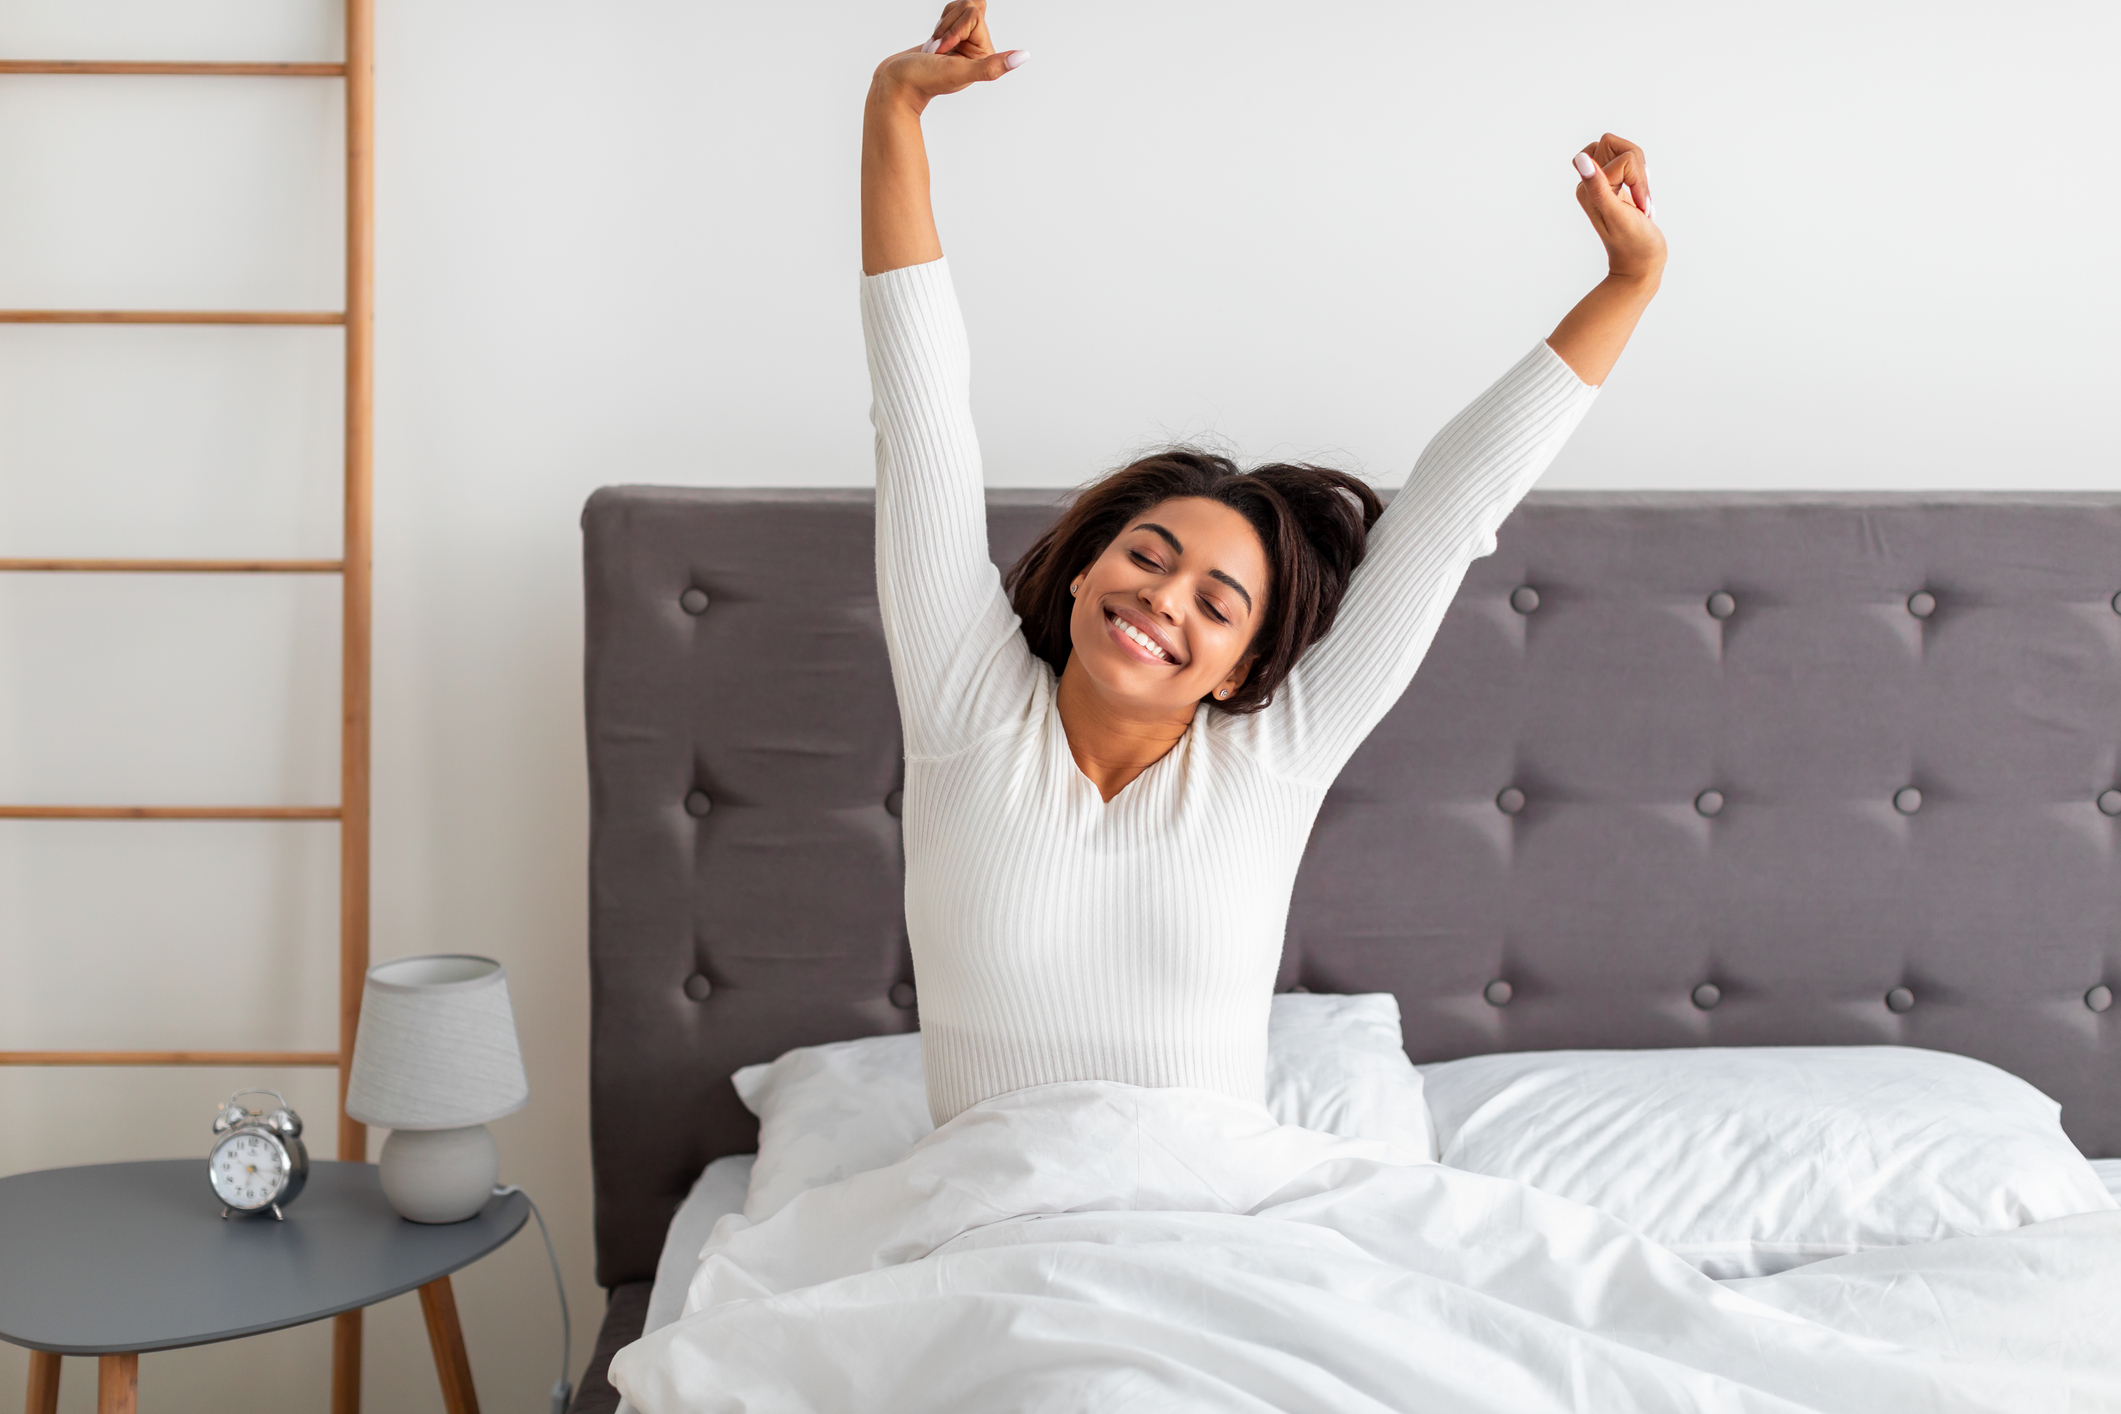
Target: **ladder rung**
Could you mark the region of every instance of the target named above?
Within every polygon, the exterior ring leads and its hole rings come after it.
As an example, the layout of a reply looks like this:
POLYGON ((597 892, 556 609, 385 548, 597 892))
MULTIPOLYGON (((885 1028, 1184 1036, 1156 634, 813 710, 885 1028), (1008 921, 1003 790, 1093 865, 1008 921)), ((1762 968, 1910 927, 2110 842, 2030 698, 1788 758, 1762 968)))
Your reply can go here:
POLYGON ((173 573, 343 573, 343 561, 336 559, 281 559, 259 560, 162 559, 0 558, 0 572, 173 573))
POLYGON ((0 1051, 0 1066, 266 1066, 337 1067, 340 1059, 336 1052, 288 1051, 0 1051))
POLYGON ((308 312, 235 311, 0 309, 0 324, 89 324, 339 326, 346 322, 343 312, 324 311, 308 312))
POLYGON ((100 806, 0 805, 0 819, 245 820, 335 820, 341 818, 342 810, 335 806, 306 806, 284 807, 254 806, 227 807, 213 806, 100 806))
POLYGON ((195 75, 285 77, 344 77, 344 63, 63 61, 0 60, 0 74, 195 75))

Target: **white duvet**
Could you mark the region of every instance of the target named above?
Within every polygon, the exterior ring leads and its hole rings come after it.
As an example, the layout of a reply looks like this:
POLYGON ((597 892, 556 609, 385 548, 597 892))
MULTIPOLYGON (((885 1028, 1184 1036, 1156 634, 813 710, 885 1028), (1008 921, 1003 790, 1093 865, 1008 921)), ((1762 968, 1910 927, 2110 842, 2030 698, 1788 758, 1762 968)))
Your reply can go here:
POLYGON ((2121 1210, 2097 1212, 1986 1236, 1865 1252, 1762 1278, 1718 1283, 1602 1212, 1516 1183, 1416 1161, 1386 1145, 1275 1125, 1263 1110, 1208 1092, 1083 1081, 1018 1091, 975 1105, 922 1141, 902 1162, 804 1193, 761 1224, 725 1216, 707 1244, 681 1318, 618 1353, 611 1379, 642 1414, 721 1411, 1294 1410, 1565 1411, 2121 1411, 2121 1210))

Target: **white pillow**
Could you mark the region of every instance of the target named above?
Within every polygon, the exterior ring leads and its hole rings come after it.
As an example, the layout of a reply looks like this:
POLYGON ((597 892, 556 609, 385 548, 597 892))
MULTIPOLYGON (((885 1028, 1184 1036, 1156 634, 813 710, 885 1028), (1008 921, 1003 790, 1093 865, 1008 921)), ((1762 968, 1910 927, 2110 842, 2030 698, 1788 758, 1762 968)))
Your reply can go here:
POLYGON ((1837 1048, 1764 1047, 1500 1054, 1422 1067, 1426 1092, 1445 1164, 1517 1180, 1606 1211, 1718 1278, 1763 1275, 1851 1251, 1982 1233, 2118 1205, 2059 1126, 2059 1105, 2019 1078, 1969 1057, 1911 1048, 1878 1046, 1837 1048))
POLYGON ((1274 995, 1270 1006, 1266 1104, 1277 1122, 1346 1137, 1384 1141, 1409 1151, 1409 1161, 1434 1161, 1438 1148, 1420 1074, 1404 1051, 1399 1006, 1393 993, 1349 995, 1294 993, 1274 995))
MULTIPOLYGON (((791 1050, 772 1062, 741 1068, 731 1078, 742 1101, 761 1120, 759 1149, 744 1207, 746 1217, 761 1222, 803 1191, 894 1163, 931 1130, 918 1033, 903 1033, 791 1050)), ((1267 1104, 1277 1122, 1395 1144, 1413 1161, 1434 1160, 1436 1149, 1419 1073, 1404 1054, 1396 997, 1388 993, 1355 996, 1276 994, 1269 1013, 1267 1104)))
POLYGON ((743 1213, 754 1222, 763 1221, 803 1191, 895 1162, 933 1128, 927 1105, 919 1033, 912 1032, 792 1049, 774 1061, 740 1068, 731 1078, 741 1100, 761 1120, 758 1154, 752 1170, 743 1213))

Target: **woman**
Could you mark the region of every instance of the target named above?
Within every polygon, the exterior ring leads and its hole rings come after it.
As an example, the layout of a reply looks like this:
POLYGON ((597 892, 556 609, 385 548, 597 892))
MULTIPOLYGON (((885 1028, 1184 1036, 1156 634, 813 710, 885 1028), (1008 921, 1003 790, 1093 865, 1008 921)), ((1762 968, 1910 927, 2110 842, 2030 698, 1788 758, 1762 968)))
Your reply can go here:
POLYGON ((1027 55, 992 46, 983 0, 952 0, 929 42, 880 64, 866 104, 862 168, 863 313, 874 393, 879 594, 905 736, 906 909, 918 981, 929 1105, 938 1126, 985 1097, 1069 1079, 1200 1087, 1261 1101, 1269 1004, 1294 877, 1317 809, 1340 767, 1409 683, 1470 561, 1493 550, 1495 530, 1581 420, 1657 288, 1664 260, 1640 149, 1609 134, 1577 156, 1579 200, 1608 251, 1611 272, 1550 334, 1432 440, 1388 513, 1358 480, 1318 468, 1278 466, 1239 475, 1227 461, 1182 449, 1143 460, 1092 485, 1003 581, 988 558, 980 458, 969 410, 967 342, 931 210, 920 117, 929 100, 1011 72, 1027 55))

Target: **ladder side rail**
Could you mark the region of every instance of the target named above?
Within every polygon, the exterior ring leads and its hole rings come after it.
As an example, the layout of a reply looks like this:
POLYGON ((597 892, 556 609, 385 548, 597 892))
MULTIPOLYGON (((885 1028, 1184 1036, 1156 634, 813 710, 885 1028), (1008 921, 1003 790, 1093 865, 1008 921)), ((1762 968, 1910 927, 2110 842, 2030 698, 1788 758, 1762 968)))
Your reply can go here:
MULTIPOLYGON (((343 325, 345 332, 344 522, 342 555, 336 565, 272 566, 289 572, 334 571, 342 575, 341 803, 334 812, 341 825, 339 1048, 325 1060, 324 1053, 152 1052, 0 1052, 0 1064, 213 1064, 171 1057, 237 1057, 229 1063, 262 1064, 264 1054, 312 1056, 338 1070, 337 1153, 343 1159, 365 1159, 367 1131, 345 1113, 345 1098, 369 953, 369 813, 372 622, 373 0, 346 0, 344 63, 196 63, 0 60, 0 74, 167 75, 343 78, 346 119, 345 299, 343 312, 0 310, 0 324, 270 324, 343 325), (47 1056, 49 1061, 7 1061, 10 1057, 47 1056)), ((358 1310, 334 1317, 332 1393, 333 1414, 357 1414, 360 1399, 361 1321, 358 1310)), ((0 562, 0 569, 205 570, 200 562, 0 562)), ((119 818, 330 818, 320 814, 266 816, 228 813, 240 807, 211 808, 225 813, 170 815, 184 807, 108 807, 129 812, 119 818)), ((109 818, 93 816, 9 815, 9 811, 64 810, 68 807, 0 807, 0 818, 109 818)))

